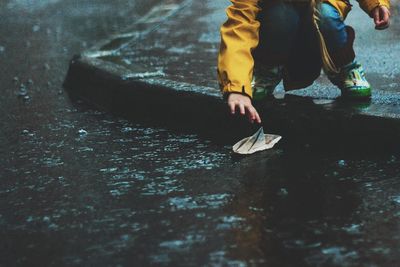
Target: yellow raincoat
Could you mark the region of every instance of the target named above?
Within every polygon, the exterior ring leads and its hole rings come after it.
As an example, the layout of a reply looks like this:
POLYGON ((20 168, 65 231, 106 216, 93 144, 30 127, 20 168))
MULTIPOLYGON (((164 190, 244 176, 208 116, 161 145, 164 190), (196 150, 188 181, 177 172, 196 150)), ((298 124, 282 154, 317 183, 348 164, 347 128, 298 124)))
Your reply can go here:
MULTIPOLYGON (((231 0, 232 5, 228 7, 226 11, 228 19, 221 27, 221 41, 220 50, 218 58, 218 79, 222 93, 229 93, 231 92, 242 93, 252 97, 252 90, 251 83, 253 75, 254 61, 252 52, 257 46, 259 42, 259 34, 260 22, 255 18, 260 10, 259 2, 263 0, 231 0)), ((371 11, 378 6, 385 6, 389 8, 390 4, 389 0, 359 0, 360 7, 368 14, 371 15, 371 11)), ((346 17, 351 8, 347 0, 322 0, 332 5, 338 10, 343 19, 346 17)), ((299 83, 296 85, 292 85, 290 89, 294 89, 302 87, 305 83, 299 83)))

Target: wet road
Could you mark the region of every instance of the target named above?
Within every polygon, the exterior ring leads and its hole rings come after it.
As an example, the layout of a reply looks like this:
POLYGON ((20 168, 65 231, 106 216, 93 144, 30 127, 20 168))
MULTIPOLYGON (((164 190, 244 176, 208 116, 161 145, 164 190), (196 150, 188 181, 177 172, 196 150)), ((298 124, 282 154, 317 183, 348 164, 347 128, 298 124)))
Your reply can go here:
POLYGON ((13 0, 0 4, 0 51, 1 67, 0 84, 3 94, 1 98, 0 172, 0 266, 7 266, 297 266, 396 266, 400 264, 400 242, 399 225, 400 210, 399 155, 354 151, 325 151, 306 146, 294 147, 283 144, 277 149, 247 158, 232 158, 228 148, 199 138, 195 134, 174 133, 166 129, 140 125, 89 108, 82 103, 71 104, 62 87, 70 58, 144 14, 157 1, 147 2, 145 8, 132 1, 40 1, 36 3, 13 0))

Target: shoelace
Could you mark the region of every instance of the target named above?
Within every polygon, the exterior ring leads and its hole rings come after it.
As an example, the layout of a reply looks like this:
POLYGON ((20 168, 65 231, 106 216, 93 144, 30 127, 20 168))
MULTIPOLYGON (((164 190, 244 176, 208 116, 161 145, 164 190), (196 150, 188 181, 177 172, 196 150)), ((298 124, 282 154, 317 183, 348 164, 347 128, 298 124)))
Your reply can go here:
POLYGON ((359 81, 365 81, 365 77, 364 73, 362 69, 358 69, 362 66, 359 65, 356 65, 355 68, 354 68, 349 72, 348 77, 351 78, 355 86, 358 82, 359 81))

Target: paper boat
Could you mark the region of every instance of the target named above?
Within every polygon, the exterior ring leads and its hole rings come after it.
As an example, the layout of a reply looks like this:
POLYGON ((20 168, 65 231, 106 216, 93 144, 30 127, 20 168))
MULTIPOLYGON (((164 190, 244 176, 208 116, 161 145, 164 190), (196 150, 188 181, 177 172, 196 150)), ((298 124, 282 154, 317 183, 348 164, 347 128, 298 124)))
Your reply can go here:
POLYGON ((245 138, 236 143, 233 147, 233 152, 240 154, 252 154, 256 152, 268 149, 271 149, 276 143, 280 141, 282 137, 278 135, 268 134, 264 134, 263 128, 261 127, 254 135, 245 138))

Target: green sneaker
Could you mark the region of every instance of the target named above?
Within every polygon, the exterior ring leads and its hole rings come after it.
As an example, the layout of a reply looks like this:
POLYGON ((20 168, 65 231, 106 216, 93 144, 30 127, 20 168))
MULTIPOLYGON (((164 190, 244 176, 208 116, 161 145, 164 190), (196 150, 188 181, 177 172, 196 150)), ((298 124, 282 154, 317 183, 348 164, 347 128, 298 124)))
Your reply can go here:
POLYGON ((263 99, 269 95, 273 95, 272 94, 275 88, 280 82, 283 76, 283 66, 278 66, 270 68, 261 65, 257 65, 254 69, 252 84, 253 96, 253 100, 258 101, 263 99))
POLYGON ((340 73, 336 75, 329 77, 333 84, 337 85, 342 92, 342 96, 346 98, 357 99, 363 99, 371 97, 371 87, 369 83, 366 79, 364 70, 360 63, 354 62, 347 65, 342 68, 340 73))

